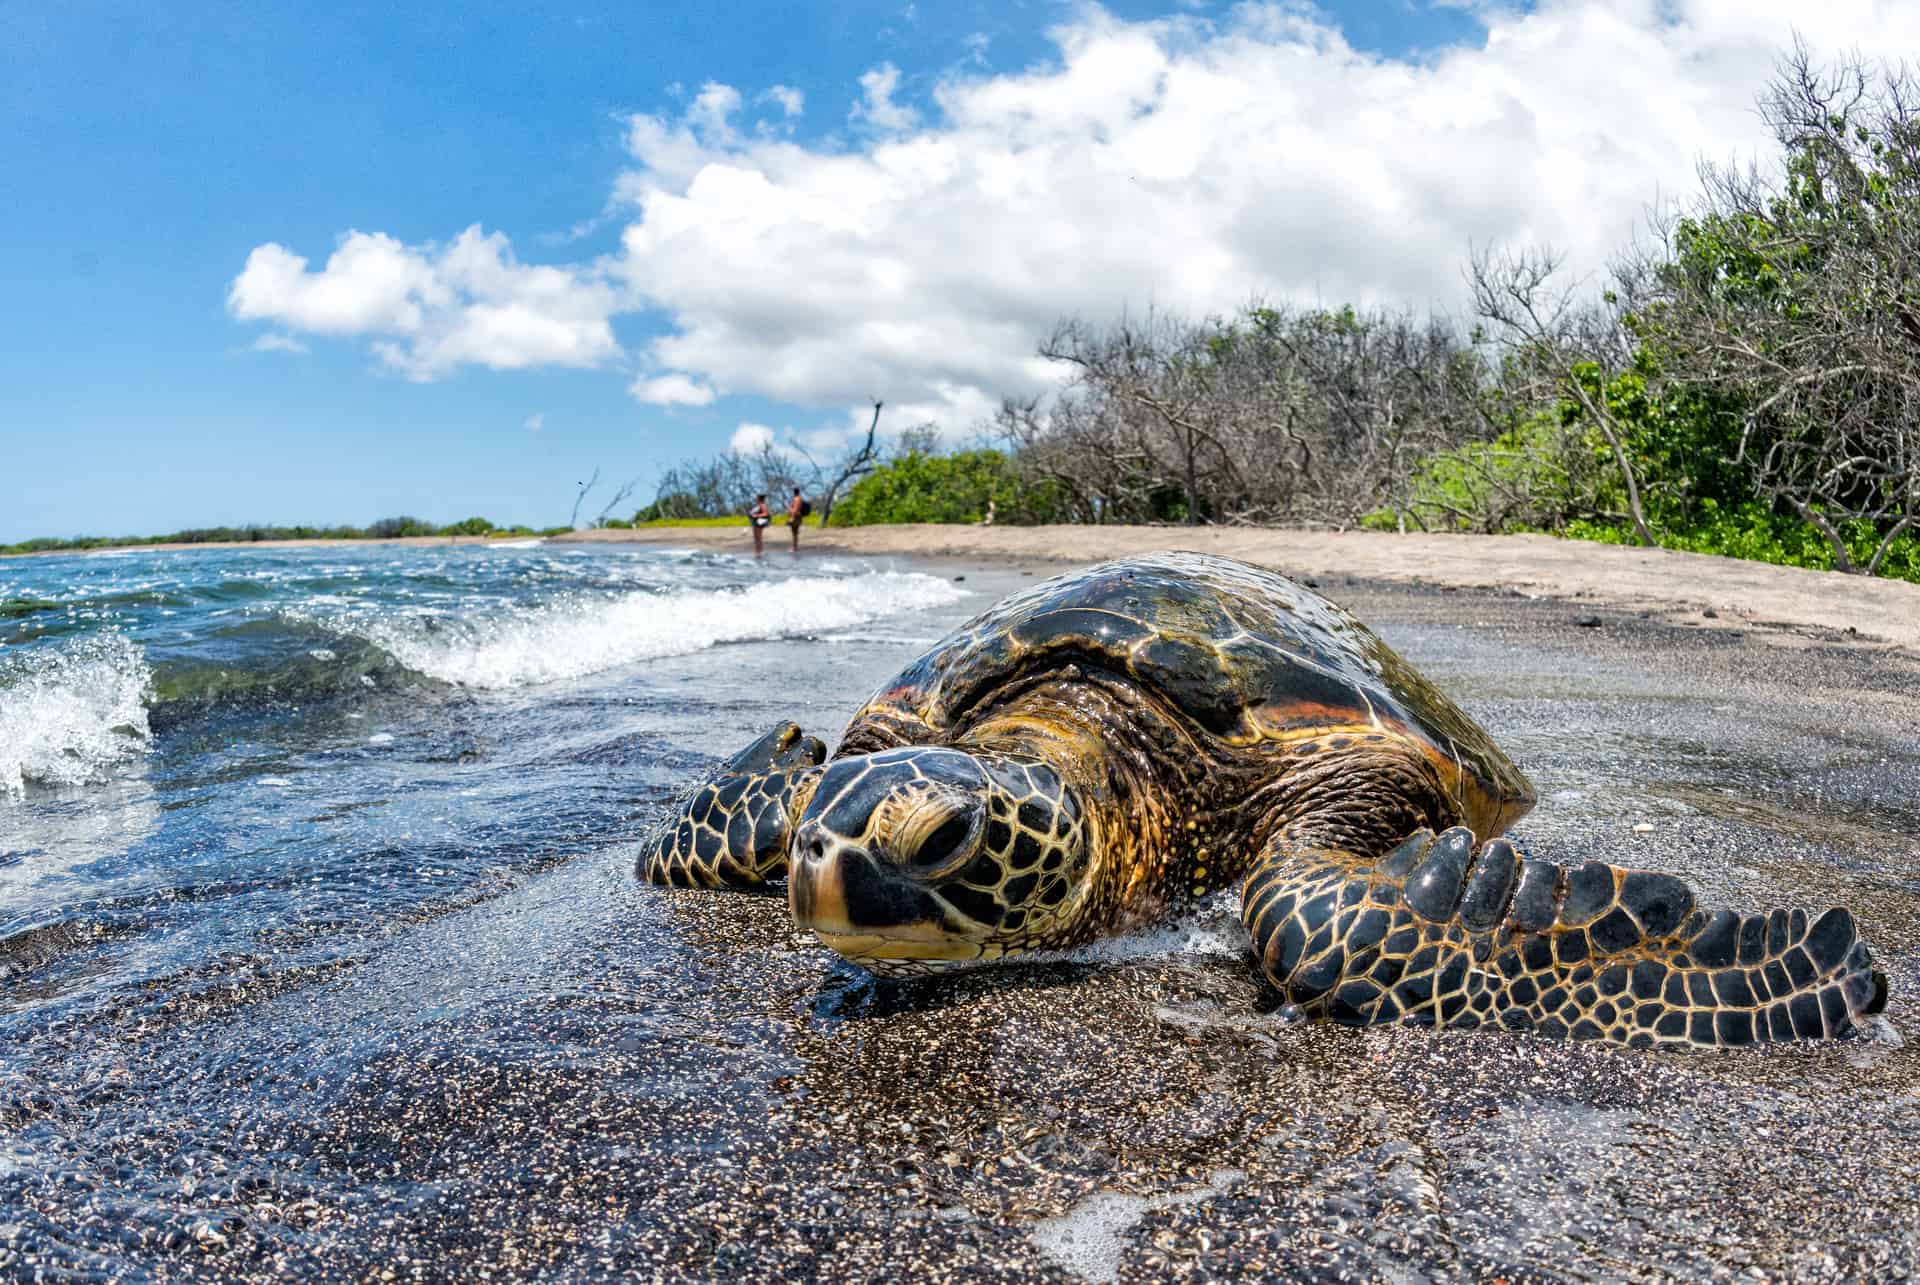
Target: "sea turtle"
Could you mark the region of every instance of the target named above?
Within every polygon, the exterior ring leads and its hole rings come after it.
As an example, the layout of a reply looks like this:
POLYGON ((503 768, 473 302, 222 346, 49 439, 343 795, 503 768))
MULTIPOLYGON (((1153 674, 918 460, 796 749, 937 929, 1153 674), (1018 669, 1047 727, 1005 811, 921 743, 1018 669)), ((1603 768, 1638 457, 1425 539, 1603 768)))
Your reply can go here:
POLYGON ((772 730, 691 791, 643 844, 638 873, 660 884, 740 887, 786 877, 792 918, 837 952, 879 975, 917 974, 1090 941, 1239 882, 1242 919, 1265 977, 1306 1014, 1349 1024, 1401 1021, 1452 1027, 1484 1025, 1624 1043, 1714 1045, 1842 1036, 1885 1005, 1886 985, 1847 910, 1703 911, 1678 877, 1590 862, 1569 868, 1522 856, 1501 834, 1536 801, 1533 787, 1479 726, 1349 613, 1281 575, 1217 556, 1166 553, 1107 563, 1036 584, 970 621, 890 680, 853 716, 833 757, 791 723, 772 730))

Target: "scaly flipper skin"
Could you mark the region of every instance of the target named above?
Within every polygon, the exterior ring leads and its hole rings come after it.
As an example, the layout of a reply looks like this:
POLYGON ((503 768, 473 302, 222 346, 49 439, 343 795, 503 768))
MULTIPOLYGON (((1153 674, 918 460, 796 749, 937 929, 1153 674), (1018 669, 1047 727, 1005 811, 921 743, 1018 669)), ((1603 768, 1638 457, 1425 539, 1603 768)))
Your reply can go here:
POLYGON ((1840 1037, 1886 1005, 1886 984, 1846 909, 1739 914, 1696 910, 1692 893, 1677 877, 1592 863, 1569 869, 1521 857, 1505 839, 1476 844, 1471 831, 1459 826, 1437 835, 1421 829, 1377 861, 1317 846, 1302 836, 1282 834, 1245 881, 1242 916, 1267 977, 1307 1013, 1352 1025, 1398 1021, 1457 1027, 1489 1025, 1645 1047, 1657 1044, 1726 1047, 1765 1041, 1840 1037))
POLYGON ((686 887, 752 887, 786 875, 789 838, 801 792, 810 792, 826 755, 824 745, 789 721, 769 731, 684 795, 644 845, 637 865, 639 874, 650 882, 686 887))

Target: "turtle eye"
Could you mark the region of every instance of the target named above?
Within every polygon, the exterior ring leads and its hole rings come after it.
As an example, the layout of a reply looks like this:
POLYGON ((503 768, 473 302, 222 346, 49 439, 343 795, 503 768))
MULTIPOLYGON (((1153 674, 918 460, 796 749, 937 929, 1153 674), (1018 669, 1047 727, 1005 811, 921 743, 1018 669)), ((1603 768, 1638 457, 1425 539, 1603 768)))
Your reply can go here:
POLYGON ((911 856, 912 865, 918 870, 929 870, 945 866, 962 856, 968 854, 977 835, 976 816, 969 810, 951 814, 933 828, 919 844, 911 856))

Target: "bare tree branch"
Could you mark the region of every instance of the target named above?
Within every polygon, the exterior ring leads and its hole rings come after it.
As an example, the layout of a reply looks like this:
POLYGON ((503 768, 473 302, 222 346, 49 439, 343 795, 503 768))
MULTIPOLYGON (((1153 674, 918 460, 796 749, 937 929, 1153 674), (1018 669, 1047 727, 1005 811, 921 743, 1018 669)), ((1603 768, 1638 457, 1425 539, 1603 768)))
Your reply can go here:
POLYGON ((638 479, 634 478, 621 485, 596 517, 594 523, 596 527, 605 525, 609 514, 623 503, 631 495, 638 485, 638 479))
POLYGON ((873 415, 863 442, 859 446, 844 453, 834 466, 820 473, 823 482, 820 501, 818 505, 820 525, 824 527, 829 521, 833 506, 842 488, 852 481, 872 471, 877 465, 879 457, 876 445, 876 435, 883 402, 877 399, 873 404, 873 415))
POLYGON ((569 528, 578 528, 578 513, 582 502, 588 492, 592 490, 599 478, 600 470, 597 465, 592 475, 588 480, 577 484, 578 489, 569 521, 569 528))

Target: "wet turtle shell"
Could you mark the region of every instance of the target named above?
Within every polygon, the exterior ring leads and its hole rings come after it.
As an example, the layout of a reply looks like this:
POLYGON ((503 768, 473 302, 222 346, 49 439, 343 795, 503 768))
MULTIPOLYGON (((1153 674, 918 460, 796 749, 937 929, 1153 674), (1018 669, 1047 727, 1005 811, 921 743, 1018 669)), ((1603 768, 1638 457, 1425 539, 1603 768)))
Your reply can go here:
POLYGON ((1477 794, 1510 819, 1533 801, 1526 778, 1468 716, 1347 611, 1278 574, 1229 559, 1193 553, 1167 553, 1102 564, 1015 595, 970 621, 882 686, 850 722, 839 753, 855 753, 902 742, 943 741, 962 735, 971 719, 1038 677, 1091 666, 1130 682, 1219 747, 1250 750, 1315 729, 1366 725, 1416 743, 1460 796, 1477 794))

